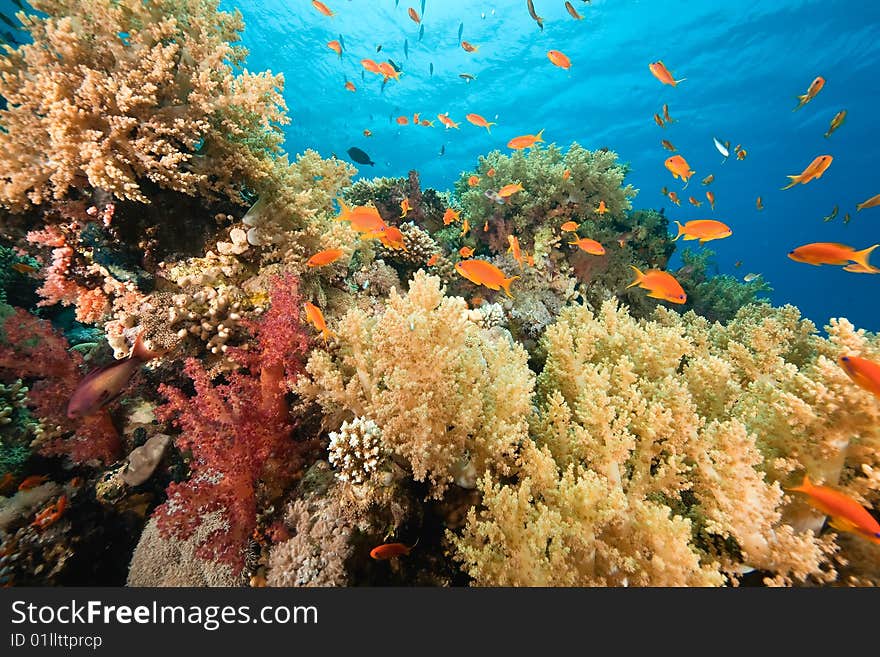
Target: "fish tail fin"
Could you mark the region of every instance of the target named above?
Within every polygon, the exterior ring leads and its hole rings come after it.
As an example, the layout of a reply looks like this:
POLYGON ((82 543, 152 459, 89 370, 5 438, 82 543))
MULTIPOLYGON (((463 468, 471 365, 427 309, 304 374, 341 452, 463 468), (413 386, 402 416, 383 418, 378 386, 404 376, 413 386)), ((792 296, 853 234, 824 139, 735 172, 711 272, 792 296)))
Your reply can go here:
POLYGON ((629 265, 634 272, 636 277, 634 281, 629 284, 626 289, 634 286, 639 284, 644 278, 644 273, 633 265, 629 265))
POLYGON ((798 111, 808 100, 808 94, 805 94, 801 95, 796 95, 796 98, 800 101, 798 105, 791 111, 795 112, 798 111))
POLYGON ((486 127, 488 133, 491 134, 491 132, 490 127, 497 124, 494 122, 487 122, 486 127))
POLYGON ((810 481, 807 473, 805 472, 801 485, 786 488, 786 490, 794 492, 807 492, 812 485, 810 481))
POLYGON ((131 359, 137 359, 146 362, 158 357, 166 352, 161 350, 156 351, 148 349, 144 344, 145 329, 141 329, 136 338, 129 357, 131 359))
POLYGON ((337 196, 336 200, 340 207, 340 213, 338 217, 336 217, 336 221, 344 221, 350 215, 351 209, 345 202, 341 197, 337 196))
POLYGON ((543 128, 537 133, 536 137, 535 142, 544 142, 543 137, 544 128, 543 128))
POLYGON ((326 343, 330 337, 339 338, 338 333, 330 329, 326 327, 322 330, 322 337, 326 343))
POLYGON ((512 276, 514 277, 507 278, 502 281, 501 286, 504 290, 508 297, 513 298, 513 296, 510 291, 510 286, 513 281, 522 278, 519 276, 512 276))
POLYGON ((854 252, 851 259, 866 268, 872 268, 868 260, 871 252, 878 248, 879 244, 875 244, 860 251, 854 252))
POLYGON ((681 83, 682 82, 687 80, 686 76, 685 78, 680 78, 682 79, 675 80, 675 85, 677 85, 681 83))
POLYGON ((860 212, 865 206, 865 203, 858 203, 856 207, 856 212, 860 212))
POLYGON ((800 179, 800 175, 790 175, 786 176, 792 181, 786 186, 780 189, 784 191, 791 188, 798 183, 800 179))
POLYGON ((684 233, 684 227, 679 221, 675 220, 675 223, 678 227, 678 232, 676 236, 673 240, 674 241, 678 240, 684 233))
POLYGON ((685 183, 682 189, 684 190, 687 189, 687 188, 689 184, 689 177, 687 177, 683 179, 685 179, 685 183))

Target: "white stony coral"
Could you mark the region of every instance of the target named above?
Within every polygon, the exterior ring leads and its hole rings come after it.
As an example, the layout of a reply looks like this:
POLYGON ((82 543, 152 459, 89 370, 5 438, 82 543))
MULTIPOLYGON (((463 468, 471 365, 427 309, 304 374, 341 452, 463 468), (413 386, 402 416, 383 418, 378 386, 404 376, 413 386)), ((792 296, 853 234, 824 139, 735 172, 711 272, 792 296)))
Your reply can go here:
POLYGON ((336 469, 336 476, 342 481, 358 484, 365 483, 378 468, 385 455, 381 442, 381 430, 372 419, 358 417, 350 422, 344 421, 338 432, 330 432, 329 461, 336 469))

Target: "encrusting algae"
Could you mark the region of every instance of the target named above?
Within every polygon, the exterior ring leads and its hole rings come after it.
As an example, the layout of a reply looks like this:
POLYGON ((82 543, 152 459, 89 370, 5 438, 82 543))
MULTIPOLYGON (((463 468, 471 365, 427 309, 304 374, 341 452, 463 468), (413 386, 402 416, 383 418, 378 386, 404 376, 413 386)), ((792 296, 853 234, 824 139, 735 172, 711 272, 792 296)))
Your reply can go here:
MULTIPOLYGON (((708 275, 711 251, 685 252, 680 269, 668 268, 678 243, 663 212, 631 207, 637 194, 613 150, 546 144, 543 129, 479 158, 448 192, 422 188, 417 170, 401 178, 360 178, 351 164, 310 149, 292 158, 281 151, 281 126, 288 123, 280 75, 245 71, 241 15, 219 11, 216 0, 33 0, 44 15, 21 17, 34 43, 6 49, 0 67, 0 170, 3 233, 0 314, 0 584, 69 584, 310 586, 379 585, 599 586, 880 585, 880 547, 869 535, 880 503, 880 339, 838 317, 820 334, 793 306, 774 307, 757 296, 770 290, 765 281, 708 275), (798 485, 806 480, 836 492, 848 513, 825 527, 827 507, 809 503, 798 485), (97 390, 91 371, 125 373, 97 390)), ((703 241, 729 236, 727 224, 680 224, 679 234, 703 241)), ((493 139, 495 123, 472 113, 461 127, 493 139)), ((694 174, 681 157, 669 169, 685 182, 694 174)), ((660 63, 654 74, 669 86, 679 83, 660 63)))

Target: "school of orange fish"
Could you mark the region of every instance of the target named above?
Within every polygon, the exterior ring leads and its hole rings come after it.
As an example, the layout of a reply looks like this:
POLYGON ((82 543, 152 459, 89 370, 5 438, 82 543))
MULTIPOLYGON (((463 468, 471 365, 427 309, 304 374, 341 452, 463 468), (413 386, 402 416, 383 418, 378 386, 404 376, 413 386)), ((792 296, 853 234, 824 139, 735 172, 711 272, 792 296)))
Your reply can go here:
MULTIPOLYGON (((813 485, 805 475, 802 485, 789 490, 806 494, 809 504, 831 517, 831 526, 838 530, 854 533, 880 544, 880 523, 856 501, 830 487, 813 485)), ((876 274, 880 269, 870 265, 869 256, 878 244, 859 250, 844 244, 825 242, 813 242, 796 247, 787 254, 793 260, 814 265, 838 265, 848 272, 876 274)), ((338 198, 341 211, 336 220, 347 222, 364 239, 377 239, 388 249, 405 249, 401 232, 384 221, 374 206, 349 207, 338 198)), ((519 276, 508 277, 490 262, 473 257, 473 248, 461 247, 455 269, 465 279, 493 290, 502 290, 512 298, 510 286, 519 276)), ((633 266, 635 278, 628 287, 637 286, 646 290, 649 297, 677 304, 686 303, 686 293, 672 274, 659 268, 643 272, 633 266)), ((880 399, 880 364, 857 356, 841 355, 838 363, 854 383, 880 399)), ((679 231, 674 239, 697 240, 701 243, 732 236, 732 229, 721 220, 703 219, 676 223, 679 231)), ((832 155, 818 155, 800 174, 790 175, 785 190, 820 179, 833 161, 832 155)), ((681 154, 667 157, 664 164, 675 180, 683 180, 685 190, 695 173, 681 154)), ((365 71, 382 76, 384 82, 400 80, 400 71, 389 63, 363 58, 360 62, 365 71)), ((407 555, 413 547, 398 542, 375 547, 370 555, 377 560, 407 555)), ((663 61, 648 63, 649 72, 663 84, 676 87, 687 78, 676 79, 663 61)), ((310 303, 305 303, 306 317, 326 340, 332 335, 319 308, 310 303)), ((510 150, 523 150, 544 142, 542 131, 516 137, 506 144, 510 150)), ((597 257, 605 254, 605 248, 596 240, 576 236, 569 244, 597 257)), ((330 264, 344 255, 340 249, 329 249, 313 255, 306 263, 313 268, 330 264)), ((820 75, 811 83, 793 111, 803 109, 822 89, 826 81, 820 75)), ((738 160, 744 160, 749 152, 739 143, 733 148, 715 138, 714 146, 726 160, 732 152, 738 160)), ((509 251, 522 267, 534 264, 533 256, 522 254, 517 236, 511 235, 509 251)), ((499 202, 525 189, 520 183, 504 186, 486 196, 499 202)), ((554 65, 567 71, 572 67, 571 59, 560 50, 549 50, 546 57, 554 65)), ((462 220, 462 236, 470 230, 467 218, 461 219, 461 211, 448 208, 443 219, 445 226, 462 220)), ((476 112, 464 116, 468 122, 489 132, 494 124, 476 112)), ((653 115, 654 122, 661 128, 676 121, 671 118, 668 104, 664 104, 661 111, 653 115)), ((824 136, 828 138, 846 119, 846 109, 836 114, 824 136)), ((446 130, 461 128, 446 112, 436 115, 446 130)), ((880 206, 880 193, 855 206, 857 211, 880 206)), ((527 0, 528 13, 543 31, 543 19, 536 12, 533 0, 527 0)), ((324 16, 331 17, 336 14, 323 2, 313 0, 312 6, 324 16)), ((434 122, 414 113, 411 122, 414 126, 433 127, 434 122)), ((663 187, 662 193, 678 207, 681 203, 676 192, 663 187)), ((560 231, 575 233, 580 227, 573 220, 560 225, 560 231)), ((460 46, 468 53, 478 52, 480 47, 459 38, 460 46)), ((326 43, 341 59, 343 47, 338 39, 326 43)), ((413 22, 421 24, 422 16, 411 6, 406 12, 413 22)), ((564 7, 575 20, 584 19, 567 0, 564 7)), ((715 194, 709 189, 704 194, 713 212, 715 208, 715 194)), ((662 147, 671 152, 678 150, 669 140, 661 140, 662 147)), ((594 212, 601 215, 608 211, 602 199, 594 212)), ((429 267, 436 265, 440 254, 434 254, 425 264, 429 267)), ((402 218, 410 210, 408 199, 401 203, 402 218)), ((399 116, 396 121, 402 126, 410 123, 409 116, 399 116)), ((706 187, 716 179, 713 173, 701 180, 706 187)), ((475 175, 468 179, 469 186, 477 186, 481 180, 475 175)), ((700 208, 703 202, 690 195, 688 202, 700 208)), ((763 210, 762 196, 757 196, 756 209, 763 210)), ((345 88, 355 93, 355 85, 346 80, 345 88)), ((754 280, 758 275, 748 274, 745 280, 754 280)), ((838 210, 836 206, 829 220, 835 218, 838 210)), ((568 179, 571 171, 564 171, 563 178, 568 179)), ((372 131, 365 129, 363 135, 370 136, 372 131)), ((493 178, 494 169, 485 174, 493 178)))

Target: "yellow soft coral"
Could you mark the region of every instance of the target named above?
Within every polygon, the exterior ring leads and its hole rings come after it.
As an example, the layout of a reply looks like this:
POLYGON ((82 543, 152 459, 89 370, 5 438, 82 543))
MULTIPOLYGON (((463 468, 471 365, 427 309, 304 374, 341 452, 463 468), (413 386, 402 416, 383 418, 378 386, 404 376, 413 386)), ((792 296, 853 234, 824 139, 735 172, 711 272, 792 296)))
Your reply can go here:
POLYGON ((10 49, 0 61, 0 93, 9 103, 0 113, 0 171, 0 203, 15 211, 67 196, 71 188, 89 186, 109 191, 118 198, 149 202, 142 185, 146 182, 191 195, 226 195, 236 200, 241 189, 255 186, 271 173, 271 155, 279 151, 282 138, 279 125, 288 121, 280 91, 284 77, 267 73, 237 72, 247 51, 233 44, 244 25, 239 13, 218 12, 218 0, 33 0, 32 5, 49 16, 18 14, 34 42, 10 49))
POLYGON ((308 378, 300 380, 297 390, 307 399, 318 401, 336 428, 346 414, 367 418, 379 425, 385 447, 410 464, 415 480, 430 479, 433 495, 438 496, 455 480, 466 483, 468 471, 480 474, 488 470, 497 475, 511 474, 518 446, 527 436, 527 417, 530 412, 534 378, 526 364, 527 352, 503 337, 481 329, 467 318, 467 307, 464 299, 445 296, 439 280, 420 271, 413 278, 408 294, 402 296, 393 290, 383 312, 376 318, 356 309, 350 310, 335 328, 341 339, 338 351, 314 350, 307 365, 308 378))

